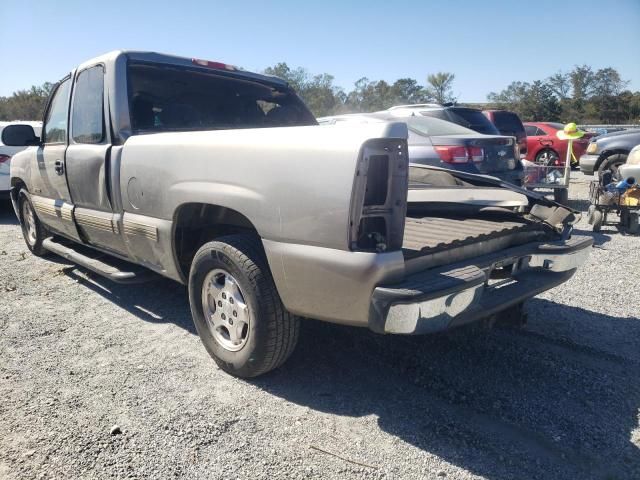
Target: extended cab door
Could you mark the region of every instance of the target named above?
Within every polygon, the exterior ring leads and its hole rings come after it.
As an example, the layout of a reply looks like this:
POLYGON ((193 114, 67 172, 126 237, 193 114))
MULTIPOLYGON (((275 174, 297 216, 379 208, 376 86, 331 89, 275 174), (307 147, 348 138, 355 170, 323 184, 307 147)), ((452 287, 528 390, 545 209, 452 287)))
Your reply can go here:
POLYGON ((104 66, 99 64, 78 71, 75 77, 71 110, 71 129, 66 158, 66 168, 69 188, 75 208, 74 215, 77 226, 85 240, 89 243, 111 251, 121 253, 126 251, 119 229, 118 216, 115 211, 112 195, 111 135, 107 120, 108 101, 105 95, 104 78, 104 66))
POLYGON ((73 208, 65 174, 65 156, 67 148, 68 132, 68 114, 71 84, 70 76, 61 81, 54 89, 46 110, 44 124, 42 130, 42 143, 36 153, 37 168, 33 170, 32 187, 30 193, 32 202, 40 220, 51 229, 66 236, 78 240, 79 236, 72 217, 73 208))

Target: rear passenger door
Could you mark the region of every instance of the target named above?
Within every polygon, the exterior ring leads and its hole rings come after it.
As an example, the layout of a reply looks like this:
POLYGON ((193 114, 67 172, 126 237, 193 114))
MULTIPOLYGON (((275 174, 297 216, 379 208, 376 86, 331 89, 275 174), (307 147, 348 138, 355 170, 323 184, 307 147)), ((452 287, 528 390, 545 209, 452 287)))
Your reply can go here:
POLYGON ((119 230, 118 222, 114 215, 114 209, 111 196, 112 177, 114 173, 110 167, 111 140, 107 120, 108 105, 104 85, 104 65, 98 64, 82 70, 76 74, 71 105, 71 126, 69 144, 66 159, 67 176, 71 195, 75 208, 74 215, 78 229, 89 243, 116 252, 124 252, 125 248, 119 230))

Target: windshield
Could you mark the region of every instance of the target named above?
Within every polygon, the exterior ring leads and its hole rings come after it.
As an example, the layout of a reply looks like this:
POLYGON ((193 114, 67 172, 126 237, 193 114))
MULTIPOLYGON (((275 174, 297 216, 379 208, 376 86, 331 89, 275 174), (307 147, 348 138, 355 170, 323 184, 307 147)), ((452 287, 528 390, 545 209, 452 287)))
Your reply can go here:
POLYGON ((317 125, 315 118, 293 91, 289 88, 253 80, 248 80, 201 69, 190 69, 173 65, 140 63, 128 65, 129 99, 132 127, 134 131, 145 132, 254 128, 311 125, 317 125))
POLYGON ((494 135, 498 135, 499 132, 490 120, 486 118, 482 112, 476 110, 464 108, 450 108, 446 110, 451 120, 458 124, 484 134, 494 135))
POLYGON ((400 118, 396 121, 404 121, 412 131, 427 136, 456 135, 475 135, 478 133, 474 131, 454 123, 430 117, 412 116, 413 117, 400 118))

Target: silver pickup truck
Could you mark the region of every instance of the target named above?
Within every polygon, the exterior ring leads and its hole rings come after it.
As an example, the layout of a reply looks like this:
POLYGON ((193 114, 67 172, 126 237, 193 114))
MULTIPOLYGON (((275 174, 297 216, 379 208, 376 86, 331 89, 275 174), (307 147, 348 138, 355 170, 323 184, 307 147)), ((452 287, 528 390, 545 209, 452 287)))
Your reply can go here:
POLYGON ((514 314, 525 299, 565 282, 588 255, 592 239, 570 236, 575 213, 542 197, 491 178, 411 164, 407 152, 408 127, 404 122, 345 126, 319 126, 307 108, 286 83, 278 78, 250 73, 225 64, 146 52, 116 51, 79 65, 56 85, 46 108, 41 138, 28 126, 8 126, 2 134, 4 144, 29 147, 13 157, 10 176, 12 201, 29 249, 36 255, 57 254, 117 282, 143 281, 152 271, 187 285, 192 315, 203 344, 222 369, 240 377, 257 376, 283 364, 297 343, 300 316, 367 328, 379 333, 416 334, 440 331, 507 311, 514 314))

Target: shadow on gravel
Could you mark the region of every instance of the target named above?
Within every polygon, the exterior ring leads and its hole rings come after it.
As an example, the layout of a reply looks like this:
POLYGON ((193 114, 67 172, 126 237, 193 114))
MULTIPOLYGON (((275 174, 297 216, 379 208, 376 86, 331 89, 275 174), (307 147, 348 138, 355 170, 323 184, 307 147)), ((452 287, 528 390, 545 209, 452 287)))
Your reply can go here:
POLYGON ((119 284, 109 281, 78 266, 71 266, 62 271, 83 286, 99 294, 111 302, 142 320, 153 323, 173 323, 193 334, 197 334, 191 315, 186 287, 176 282, 159 277, 158 280, 141 284, 119 284), (77 270, 83 271, 83 275, 78 275, 77 270))
POLYGON ((590 202, 589 200, 579 199, 570 199, 567 206, 575 210, 582 212, 587 212, 589 205, 590 207, 590 202))
MULTIPOLYGON (((377 416, 380 429, 407 443, 478 475, 492 479, 511 478, 598 478, 609 479, 640 478, 640 451, 630 440, 631 432, 637 427, 640 402, 640 364, 637 356, 625 357, 616 353, 615 344, 623 337, 635 342, 640 336, 640 319, 614 317, 534 298, 527 308, 551 332, 562 329, 563 322, 571 321, 574 328, 589 334, 589 346, 581 345, 562 335, 548 336, 531 330, 497 329, 488 332, 472 328, 461 329, 448 334, 419 337, 378 336, 367 331, 309 321, 304 324, 300 344, 293 356, 279 371, 253 381, 255 385, 288 401, 323 412, 348 417, 377 416)), ((354 459, 366 459, 367 438, 358 448, 347 430, 341 433, 339 423, 335 435, 320 446, 354 459)), ((372 464, 380 466, 381 459, 372 464)))
MULTIPOLYGON (((637 427, 640 402, 640 355, 636 349, 640 333, 640 318, 620 318, 535 298, 527 306, 531 325, 523 330, 500 328, 489 331, 468 327, 444 334, 419 337, 379 336, 364 330, 305 320, 299 346, 290 360, 280 369, 250 383, 284 400, 321 412, 346 417, 376 416, 380 429, 401 441, 486 478, 623 479, 640 477, 640 451, 629 439, 637 427)), ((66 274, 142 320, 155 323, 172 322, 195 335, 185 288, 167 279, 140 285, 117 285, 90 274, 89 280, 71 267, 64 270, 66 274)), ((393 447, 394 443, 380 446, 366 443, 382 441, 377 437, 354 440, 354 433, 343 423, 335 423, 335 433, 317 446, 353 459, 384 466, 372 453, 393 447)))
POLYGON ((610 241, 611 239, 610 235, 600 232, 594 232, 590 230, 578 229, 574 229, 572 234, 576 235, 585 236, 589 236, 593 238, 593 246, 601 246, 610 241))
POLYGON ((10 200, 2 198, 0 198, 0 225, 18 225, 18 222, 10 200))

